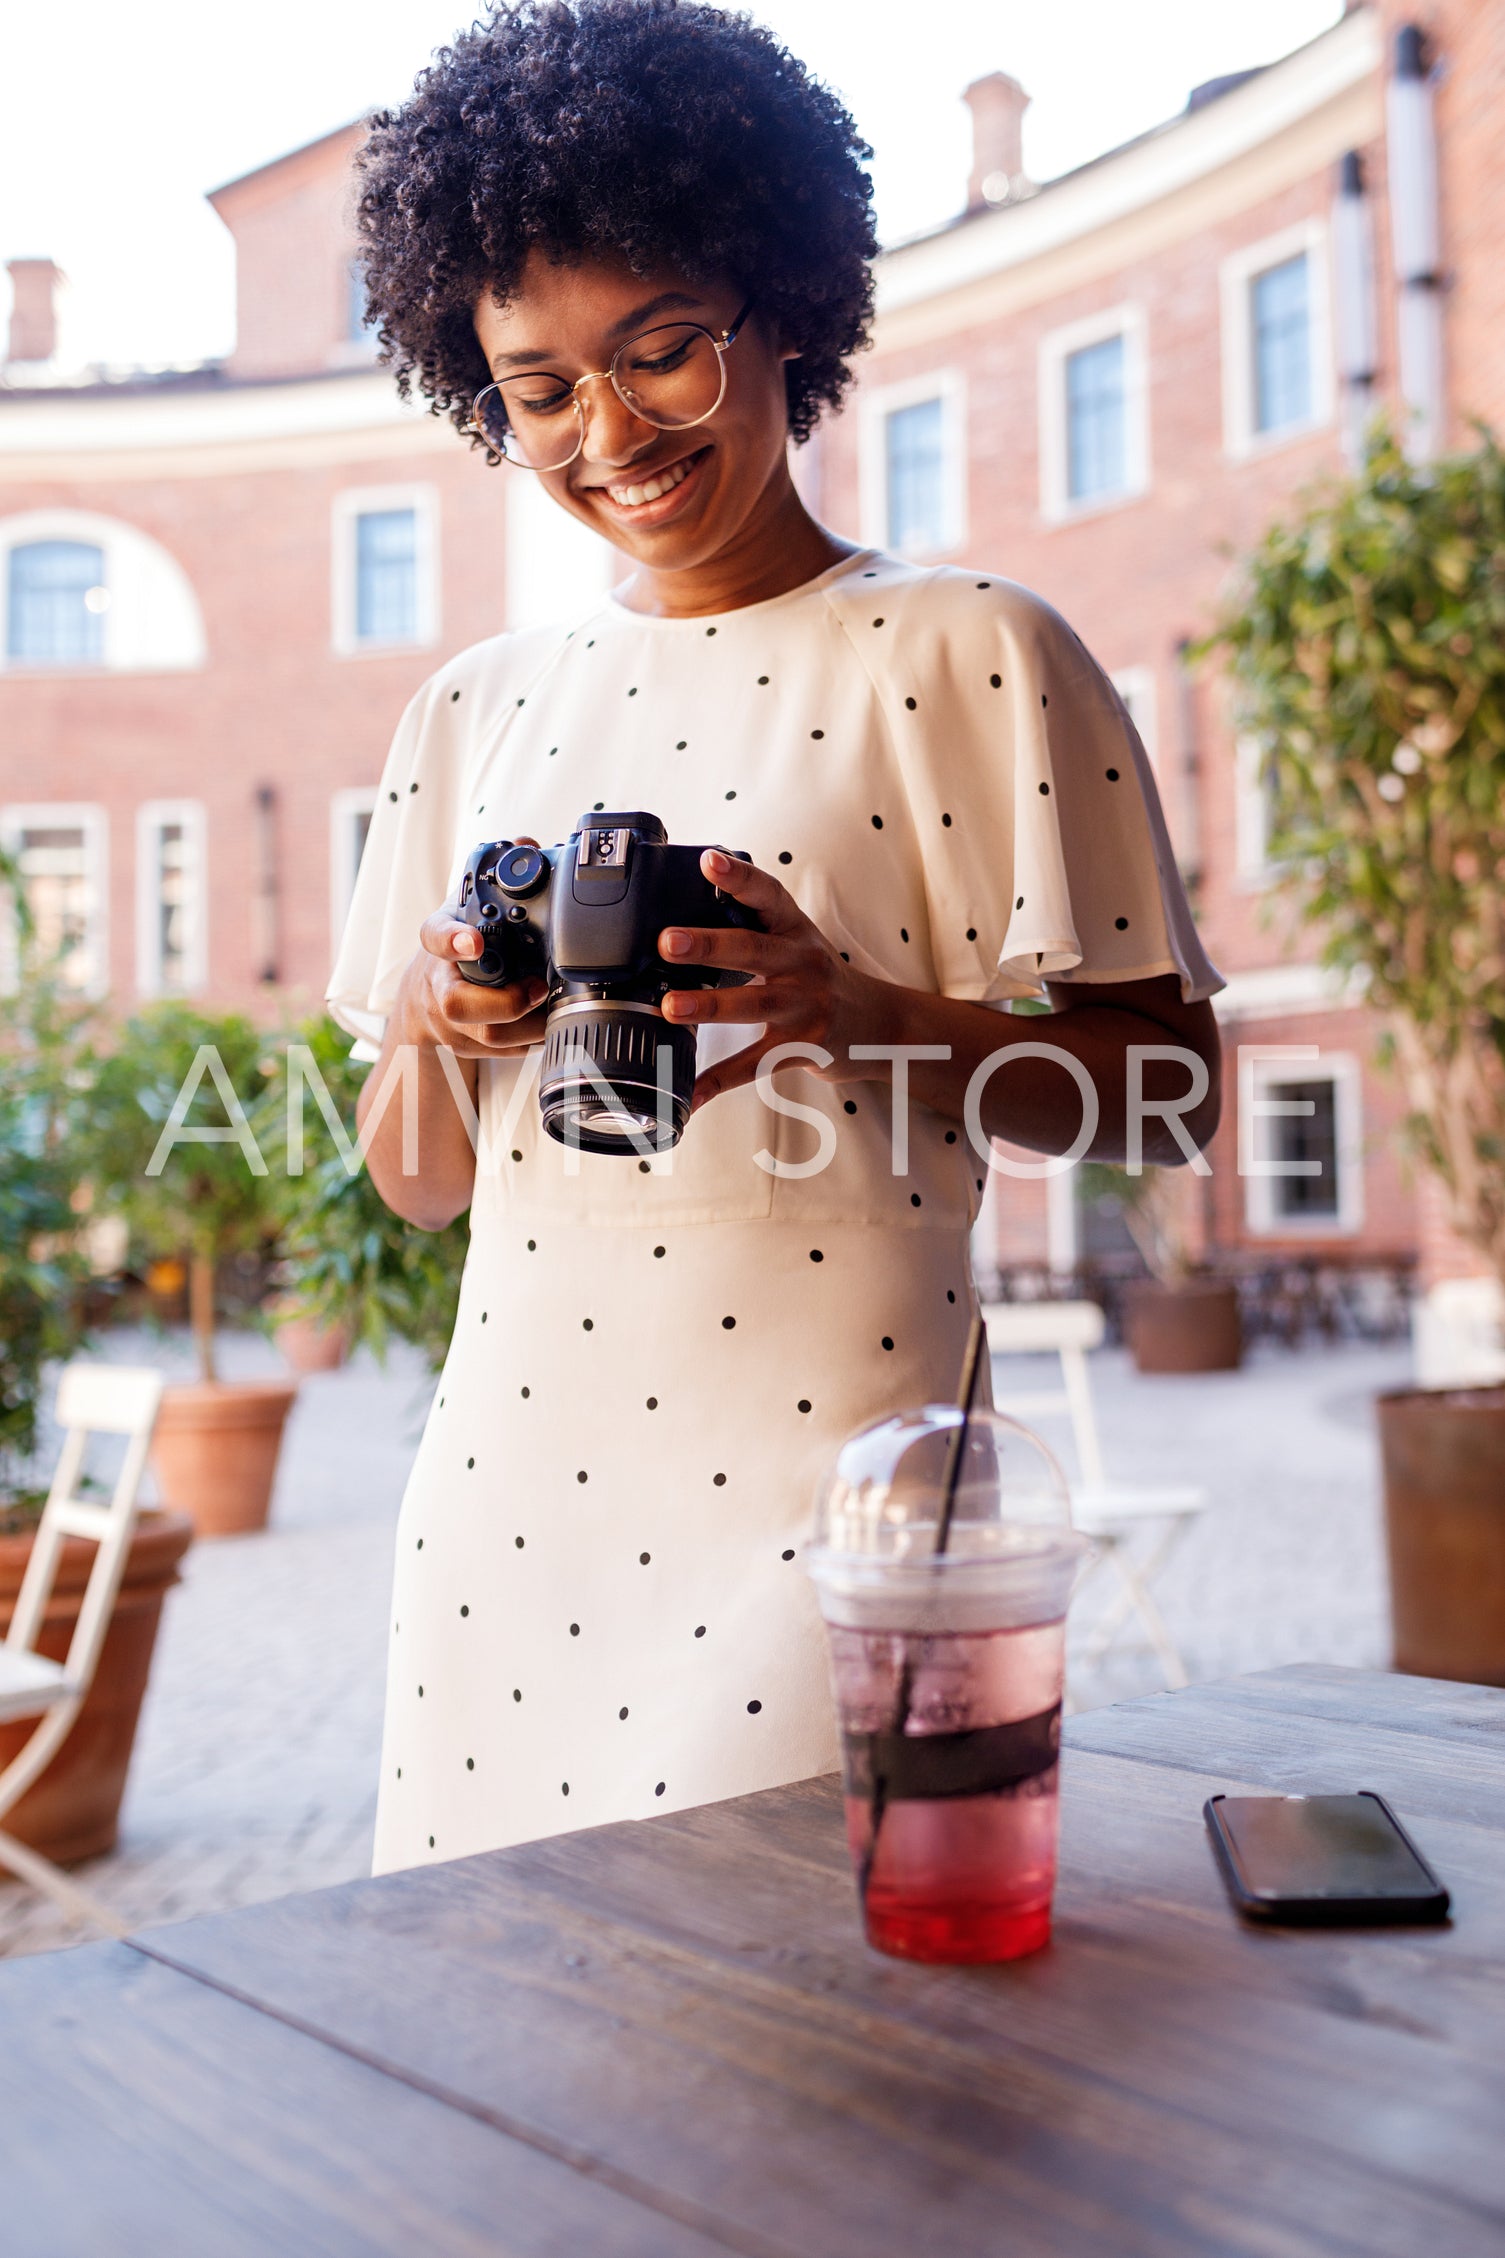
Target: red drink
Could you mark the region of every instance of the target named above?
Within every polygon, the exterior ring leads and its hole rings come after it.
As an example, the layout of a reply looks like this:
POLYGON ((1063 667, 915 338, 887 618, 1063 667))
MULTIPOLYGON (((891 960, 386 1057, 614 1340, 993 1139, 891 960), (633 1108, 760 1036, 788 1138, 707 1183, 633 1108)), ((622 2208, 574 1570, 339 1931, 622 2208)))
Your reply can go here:
POLYGON ((1048 1942, 1057 1840, 1059 1734, 1065 1621, 944 1633, 830 1626, 832 1671, 843 1734, 847 1829, 871 1944, 900 1957, 974 1964, 1013 1959, 1048 1942))
POLYGON ((869 1943, 885 1952, 921 1961, 987 1963, 1017 1958, 1048 1943, 1057 1848, 1058 1762, 1067 1606, 1087 1543, 1071 1526, 1065 1478, 1045 1447, 1016 1422, 991 1410, 932 1405, 879 1420, 846 1440, 821 1494, 807 1560, 825 1618, 842 1740, 847 1827, 869 1943))

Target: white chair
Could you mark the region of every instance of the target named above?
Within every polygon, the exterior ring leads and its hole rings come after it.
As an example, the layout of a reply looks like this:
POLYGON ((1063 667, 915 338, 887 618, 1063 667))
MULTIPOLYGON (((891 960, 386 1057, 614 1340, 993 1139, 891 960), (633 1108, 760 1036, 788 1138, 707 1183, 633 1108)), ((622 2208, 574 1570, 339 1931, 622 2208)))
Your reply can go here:
MULTIPOLYGON (((138 1493, 163 1387, 162 1374, 152 1370, 78 1363, 65 1369, 59 1382, 56 1417, 65 1431, 62 1449, 5 1639, 0 1645, 0 1722, 36 1717, 36 1730, 0 1773, 0 1822, 51 1762, 74 1725, 90 1690, 112 1616, 138 1514, 138 1493), (56 1662, 35 1651, 53 1589, 66 1537, 90 1539, 97 1547, 65 1661, 56 1662), (128 1446, 108 1505, 75 1494, 91 1432, 126 1436, 128 1446)), ((75 1915, 119 1937, 128 1933, 124 1925, 49 1860, 8 1834, 0 1823, 0 1866, 75 1915)))
POLYGON ((1186 1667, 1154 1598, 1152 1586, 1192 1519, 1208 1502, 1200 1488, 1175 1485, 1133 1486, 1109 1481, 1104 1466, 1088 1378, 1087 1353, 1102 1344, 1104 1315, 1096 1303, 1081 1301, 987 1304, 983 1310, 992 1357, 1053 1352, 1060 1360, 1061 1384, 1058 1388, 998 1396, 997 1409, 1025 1420, 1042 1413, 1069 1416, 1080 1479, 1072 1488, 1073 1520, 1097 1544, 1098 1565, 1115 1576, 1119 1587, 1081 1652, 1089 1664, 1104 1656, 1129 1616, 1138 1615, 1171 1688, 1188 1684, 1186 1667), (1146 1528, 1152 1532, 1148 1547, 1139 1551, 1134 1541, 1146 1528))

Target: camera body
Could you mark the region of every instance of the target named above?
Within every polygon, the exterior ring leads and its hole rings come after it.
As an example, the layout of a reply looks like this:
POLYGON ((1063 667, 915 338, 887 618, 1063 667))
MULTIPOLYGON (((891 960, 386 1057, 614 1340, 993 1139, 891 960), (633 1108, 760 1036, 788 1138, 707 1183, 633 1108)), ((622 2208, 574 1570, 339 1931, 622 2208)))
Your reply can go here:
POLYGON ((504 840, 479 845, 461 877, 456 915, 482 937, 482 954, 457 966, 466 981, 492 987, 535 976, 546 981, 548 1013, 539 1093, 544 1127, 555 1139, 603 1154, 670 1149, 683 1132, 695 1079, 696 1031, 663 1018, 662 999, 670 990, 743 985, 751 975, 712 966, 673 966, 658 954, 658 936, 666 925, 758 928, 758 920, 705 877, 699 864, 706 847, 670 844, 662 820, 644 810, 585 814, 566 842, 542 849, 504 840))

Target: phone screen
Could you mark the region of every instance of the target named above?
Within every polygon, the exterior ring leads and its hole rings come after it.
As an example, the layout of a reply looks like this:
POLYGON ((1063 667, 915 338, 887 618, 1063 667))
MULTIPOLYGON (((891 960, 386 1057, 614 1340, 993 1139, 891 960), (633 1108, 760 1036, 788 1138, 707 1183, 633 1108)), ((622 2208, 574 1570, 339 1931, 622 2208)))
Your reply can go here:
POLYGON ((1396 1827, 1384 1805, 1371 1793, 1300 1797, 1220 1798, 1215 1808, 1242 1882, 1251 1895, 1274 1898, 1409 1899, 1434 1896, 1438 1885, 1396 1827))

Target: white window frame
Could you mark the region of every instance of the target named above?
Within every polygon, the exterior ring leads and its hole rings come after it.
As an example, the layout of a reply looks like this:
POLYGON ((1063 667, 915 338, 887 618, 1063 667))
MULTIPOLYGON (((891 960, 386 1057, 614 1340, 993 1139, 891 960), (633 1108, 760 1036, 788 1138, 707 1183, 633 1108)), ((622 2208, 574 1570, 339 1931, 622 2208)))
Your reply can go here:
POLYGON ((136 817, 136 984, 139 995, 149 999, 169 993, 192 996, 202 993, 208 984, 207 943, 208 878, 207 865, 207 819, 204 804, 194 800, 155 800, 140 804, 136 817), (185 984, 181 990, 166 991, 163 982, 160 942, 160 833, 169 824, 181 827, 190 855, 191 886, 185 906, 185 984))
MULTIPOLYGON (((1256 1045, 1241 1049, 1239 1060, 1239 1102, 1242 1110, 1253 1100, 1264 1100, 1276 1085, 1327 1080, 1334 1086, 1335 1141, 1338 1171, 1338 1210, 1333 1216, 1285 1216, 1277 1211, 1275 1197, 1280 1178, 1260 1175, 1245 1175, 1245 1223, 1251 1236, 1317 1239, 1352 1236, 1362 1231, 1365 1210, 1362 1065, 1356 1053, 1320 1051, 1311 1059, 1262 1054, 1256 1045)), ((1270 1159, 1265 1117, 1250 1116, 1250 1147, 1256 1159, 1270 1159)))
POLYGON ((947 366, 862 393, 859 426, 859 508, 863 543, 889 550, 887 418, 894 413, 936 399, 941 402, 942 464, 941 479, 942 539, 933 546, 903 552, 913 557, 945 556, 965 547, 967 540, 967 385, 962 370, 947 366))
POLYGON ((8 601, 9 551, 39 541, 73 541, 99 548, 103 554, 102 583, 107 599, 102 616, 102 657, 97 663, 8 658, 7 622, 0 616, 0 672, 14 675, 85 676, 96 680, 101 674, 186 672, 202 669, 209 659, 204 624, 195 592, 181 566, 160 543, 130 523, 92 511, 57 506, 0 517, 0 615, 8 601))
MULTIPOLYGON (((53 803, 9 803, 0 808, 0 845, 13 855, 20 849, 22 834, 28 829, 73 828, 83 831, 87 877, 97 912, 94 922, 97 938, 88 981, 78 993, 90 1000, 99 1000, 108 993, 110 968, 109 829, 107 809, 98 803, 57 802, 53 803)), ((0 917, 0 985, 12 992, 18 978, 17 935, 8 907, 0 917)))
POLYGON ((1151 482, 1147 325, 1143 306, 1126 302, 1045 333, 1040 341, 1038 359, 1040 510, 1046 524, 1070 523, 1122 507, 1146 494, 1151 482), (1065 363, 1073 353, 1118 336, 1124 339, 1125 485, 1113 493, 1073 499, 1069 492, 1068 416, 1065 363))
POLYGON ((1159 763, 1158 728, 1158 688, 1154 669, 1146 664, 1117 669, 1109 678, 1123 701, 1139 735, 1152 769, 1158 773, 1159 763))
POLYGON ((439 503, 436 487, 426 483, 346 489, 335 496, 332 507, 331 550, 332 651, 339 657, 362 657, 433 646, 440 634, 439 503), (357 597, 356 522, 361 515, 409 509, 415 513, 415 634, 397 642, 357 636, 357 597))
POLYGON ((330 879, 331 957, 338 955, 352 901, 360 860, 353 851, 352 818, 373 815, 378 796, 377 787, 343 787, 330 797, 330 879))
POLYGON ((1277 867, 1270 854, 1271 813, 1268 788, 1262 773, 1267 750, 1257 735, 1245 731, 1234 739, 1234 816, 1235 880, 1241 891, 1260 891, 1271 883, 1277 867))
POLYGON ((1220 265, 1224 453, 1234 461, 1270 453, 1330 426, 1335 409, 1329 241, 1327 222, 1313 217, 1230 254, 1220 265), (1311 413, 1307 419, 1263 433, 1255 428, 1255 385, 1253 359, 1252 285, 1256 276, 1304 253, 1308 261, 1310 328, 1311 413))

